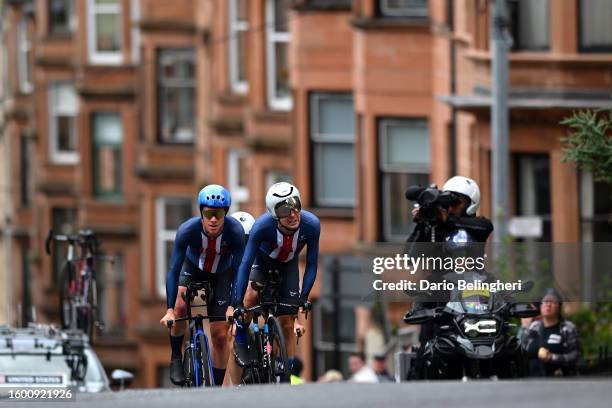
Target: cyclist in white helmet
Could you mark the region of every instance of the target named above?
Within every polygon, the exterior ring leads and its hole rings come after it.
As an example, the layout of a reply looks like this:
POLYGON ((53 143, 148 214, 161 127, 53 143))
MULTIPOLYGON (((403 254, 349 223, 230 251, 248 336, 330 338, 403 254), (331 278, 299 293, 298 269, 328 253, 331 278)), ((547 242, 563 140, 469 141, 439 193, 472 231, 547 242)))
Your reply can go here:
POLYGON ((244 230, 245 236, 248 239, 250 232, 252 227, 255 222, 255 218, 249 213, 244 211, 238 211, 231 214, 230 216, 234 218, 240 222, 244 230))

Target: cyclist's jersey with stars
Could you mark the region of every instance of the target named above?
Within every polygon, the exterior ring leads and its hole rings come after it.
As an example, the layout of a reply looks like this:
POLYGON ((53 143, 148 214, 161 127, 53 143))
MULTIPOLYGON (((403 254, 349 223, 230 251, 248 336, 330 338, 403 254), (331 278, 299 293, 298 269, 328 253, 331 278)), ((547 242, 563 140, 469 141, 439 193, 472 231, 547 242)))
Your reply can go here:
POLYGON ((200 269, 208 273, 225 273, 231 266, 235 274, 234 281, 244 252, 244 231, 241 223, 232 217, 226 216, 222 232, 216 237, 208 237, 204 231, 201 218, 196 216, 181 224, 177 231, 173 247, 169 270, 167 274, 166 285, 167 304, 168 308, 174 308, 178 290, 178 283, 181 270, 185 257, 200 269))
POLYGON ((232 294, 232 304, 237 305, 242 303, 245 294, 251 268, 258 252, 274 261, 284 263, 295 261, 303 248, 307 245, 306 266, 302 282, 300 300, 306 300, 316 278, 317 271, 320 229, 320 221, 315 215, 302 209, 299 228, 293 234, 287 235, 282 233, 278 228, 278 221, 267 212, 258 218, 252 227, 242 261, 240 265, 232 294))

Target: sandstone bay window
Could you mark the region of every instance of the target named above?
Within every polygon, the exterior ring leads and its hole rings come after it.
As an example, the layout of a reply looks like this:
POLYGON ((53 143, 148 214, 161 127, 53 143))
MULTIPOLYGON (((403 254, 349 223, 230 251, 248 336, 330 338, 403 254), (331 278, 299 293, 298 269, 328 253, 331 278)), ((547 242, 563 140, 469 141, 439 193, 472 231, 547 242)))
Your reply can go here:
POLYGON ((95 113, 92 117, 92 130, 93 150, 92 154, 93 164, 93 183, 94 193, 97 197, 116 198, 120 198, 122 194, 122 143, 123 135, 121 119, 117 113, 95 113))
POLYGON ((122 48, 121 5, 121 0, 87 0, 88 30, 88 42, 89 58, 92 63, 99 64, 120 64, 122 61, 121 46, 122 48))
POLYGON ((51 161, 57 164, 73 164, 78 163, 76 119, 78 108, 78 99, 72 82, 54 82, 49 85, 49 99, 48 103, 49 117, 49 145, 51 161))
POLYGON ((321 207, 344 207, 351 208, 355 206, 356 195, 355 178, 355 153, 354 149, 355 133, 353 100, 351 94, 337 93, 312 93, 310 97, 310 136, 312 145, 313 205, 321 207))
POLYGON ((195 131, 195 88, 196 84, 195 75, 195 54, 193 49, 161 49, 158 56, 158 92, 157 96, 158 112, 159 140, 163 143, 193 143, 195 131))
POLYGON ((247 69, 248 47, 247 43, 249 26, 248 17, 249 5, 249 0, 228 0, 229 28, 229 71, 230 83, 232 91, 238 93, 246 93, 248 89, 247 69))
POLYGON ((287 60, 288 43, 290 39, 290 34, 288 31, 288 20, 289 0, 267 0, 266 7, 266 50, 267 94, 269 107, 274 110, 292 110, 292 99, 289 88, 289 74, 287 60))
POLYGON ((192 203, 192 199, 185 197, 159 197, 156 202, 156 284, 157 294, 162 298, 166 298, 166 275, 169 269, 172 251, 177 229, 181 224, 194 215, 192 203))
POLYGON ((430 169, 430 141, 427 121, 420 119, 381 119, 378 126, 379 152, 379 162, 383 203, 381 211, 386 216, 382 218, 382 232, 384 241, 403 241, 413 228, 411 211, 412 207, 406 200, 404 195, 407 187, 411 185, 418 184, 425 186, 429 185, 430 169))

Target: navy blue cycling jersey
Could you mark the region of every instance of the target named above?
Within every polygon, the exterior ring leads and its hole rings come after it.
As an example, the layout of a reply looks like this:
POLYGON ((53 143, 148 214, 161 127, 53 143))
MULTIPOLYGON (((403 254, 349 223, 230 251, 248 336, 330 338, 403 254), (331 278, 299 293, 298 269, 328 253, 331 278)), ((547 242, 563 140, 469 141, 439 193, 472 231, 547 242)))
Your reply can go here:
POLYGON ((252 227, 242 261, 239 268, 232 295, 232 304, 235 306, 242 303, 245 294, 251 268, 258 251, 276 262, 286 263, 296 259, 303 248, 307 245, 306 267, 303 278, 300 299, 306 300, 316 278, 317 271, 320 229, 320 221, 315 215, 302 209, 300 224, 297 231, 289 235, 283 234, 278 228, 278 221, 271 214, 266 213, 259 217, 252 227))
MULTIPOLYGON (((176 234, 169 269, 166 280, 166 291, 168 308, 174 308, 178 290, 178 283, 181 270, 185 257, 200 269, 208 273, 224 273, 231 267, 237 272, 244 252, 244 231, 240 222, 233 218, 226 215, 222 232, 216 238, 208 237, 204 231, 201 218, 196 216, 181 224, 176 234)), ((234 282, 237 276, 235 272, 234 282)))

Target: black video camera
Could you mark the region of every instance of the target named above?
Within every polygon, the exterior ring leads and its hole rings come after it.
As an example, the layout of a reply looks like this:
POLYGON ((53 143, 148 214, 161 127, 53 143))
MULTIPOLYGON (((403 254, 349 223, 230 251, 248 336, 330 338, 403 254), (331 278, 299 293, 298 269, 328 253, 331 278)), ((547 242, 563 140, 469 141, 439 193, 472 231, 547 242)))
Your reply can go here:
POLYGON ((419 185, 414 185, 407 188, 405 195, 406 199, 410 201, 416 201, 419 206, 419 221, 431 226, 438 224, 438 215, 439 209, 448 209, 450 205, 455 205, 459 199, 455 195, 450 192, 445 192, 438 189, 436 184, 432 184, 428 187, 423 187, 419 185))

